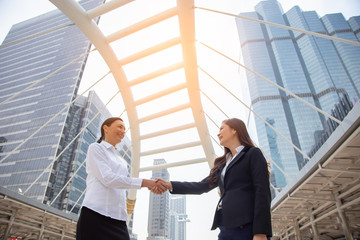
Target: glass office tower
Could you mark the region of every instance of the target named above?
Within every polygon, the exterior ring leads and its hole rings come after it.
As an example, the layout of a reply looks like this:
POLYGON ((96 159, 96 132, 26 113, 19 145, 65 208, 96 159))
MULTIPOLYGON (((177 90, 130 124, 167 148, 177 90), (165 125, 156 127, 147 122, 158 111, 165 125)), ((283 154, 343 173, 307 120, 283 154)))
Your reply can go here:
MULTIPOLYGON (((69 147, 54 165, 54 172, 51 191, 48 198, 52 201, 58 194, 66 183, 69 181, 68 187, 61 193, 52 206, 64 210, 71 211, 77 214, 81 206, 84 196, 84 192, 86 188, 86 165, 84 163, 89 145, 97 141, 101 137, 100 128, 103 122, 108 118, 112 116, 94 91, 90 91, 88 97, 80 97, 71 108, 66 122, 66 126, 63 131, 66 137, 61 145, 62 148, 69 147)), ((120 154, 128 164, 129 174, 131 167, 131 143, 126 134, 124 138, 117 146, 120 154)))
MULTIPOLYGON (((148 224, 148 235, 147 240, 169 240, 169 230, 170 224, 169 220, 170 220, 169 216, 170 204, 169 192, 167 191, 160 195, 155 194, 151 192, 150 195, 149 207, 148 224)), ((152 179, 160 178, 169 181, 169 173, 167 169, 163 169, 161 170, 152 170, 152 179)), ((165 159, 154 159, 154 165, 158 165, 166 163, 165 159)))
MULTIPOLYGON (((283 87, 315 106, 332 115, 337 116, 337 111, 346 112, 359 98, 360 83, 359 81, 360 51, 358 47, 301 33, 246 20, 236 19, 244 63, 248 67, 264 76, 271 81, 283 87)), ((307 161, 303 154, 298 151, 283 138, 285 137, 289 140, 305 154, 311 152, 324 132, 331 133, 328 129, 329 119, 290 95, 251 73, 247 71, 247 78, 253 110, 263 118, 266 123, 255 116, 255 122, 260 146, 285 173, 291 178, 302 168, 307 161), (273 128, 280 132, 279 134, 273 128)), ((325 34, 354 41, 358 41, 355 30, 359 28, 359 21, 357 17, 347 23, 342 14, 329 14, 321 18, 313 11, 303 12, 297 5, 284 14, 281 5, 275 0, 268 0, 258 3, 255 7, 255 12, 240 13, 240 15, 325 34)), ((273 183, 280 188, 286 185, 287 179, 281 171, 273 165, 273 183)))
POLYGON ((170 198, 170 240, 186 240, 186 223, 190 221, 186 213, 186 195, 171 195, 170 198))
POLYGON ((360 41, 360 16, 357 16, 349 18, 348 23, 349 23, 352 30, 355 34, 356 36, 358 41, 360 41))
MULTIPOLYGON (((59 11, 56 10, 17 24, 12 27, 3 44, 8 44, 0 48, 0 158, 0 184, 7 188, 43 202, 51 201, 51 197, 60 187, 67 173, 68 164, 71 164, 71 159, 64 160, 65 154, 60 161, 52 162, 65 147, 65 143, 69 141, 67 131, 73 133, 71 127, 66 125, 70 122, 71 114, 75 111, 73 107, 66 107, 76 96, 79 85, 86 62, 87 56, 84 56, 69 66, 50 76, 56 70, 90 50, 91 44, 76 26, 69 26, 53 31, 46 31, 70 24, 70 20, 59 11), (24 142, 49 120, 54 117, 54 119, 28 141, 24 142), (20 92, 20 94, 4 103, 7 99, 20 92), (36 34, 36 36, 17 42, 17 41, 36 34), (36 85, 26 90, 32 83, 36 85), (63 109, 60 115, 54 116, 63 109), (22 147, 16 148, 23 143, 22 147)), ((84 0, 79 3, 86 9, 94 8, 104 2, 103 0, 84 0)))
POLYGON ((54 202, 53 206, 60 209, 71 211, 77 213, 81 206, 82 201, 84 197, 83 193, 86 188, 86 176, 87 176, 84 162, 85 160, 88 147, 91 143, 96 142, 100 136, 100 127, 103 121, 111 115, 94 91, 90 91, 87 97, 82 96, 71 106, 64 129, 64 136, 63 140, 60 144, 60 148, 63 149, 67 148, 65 152, 60 156, 58 161, 55 162, 53 167, 54 173, 50 182, 52 182, 52 186, 48 188, 49 193, 48 196, 49 200, 54 202), (69 180, 70 183, 60 194, 54 201, 55 198, 59 193, 63 187, 69 180), (74 176, 72 180, 69 179, 74 176))

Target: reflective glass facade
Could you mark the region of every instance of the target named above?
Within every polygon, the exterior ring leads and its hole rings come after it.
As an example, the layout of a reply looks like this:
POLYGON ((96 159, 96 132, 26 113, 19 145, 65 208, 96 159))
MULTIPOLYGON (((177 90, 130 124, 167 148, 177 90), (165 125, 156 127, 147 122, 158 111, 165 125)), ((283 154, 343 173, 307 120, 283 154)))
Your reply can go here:
MULTIPOLYGON (((346 102, 346 109, 359 100, 360 83, 359 78, 360 64, 360 49, 355 46, 312 36, 246 20, 236 19, 244 63, 248 67, 264 76, 271 81, 285 88, 315 106, 334 116, 336 108, 346 102)), ((284 138, 285 137, 306 154, 314 150, 314 146, 318 144, 319 136, 328 129, 329 119, 287 93, 268 83, 263 79, 247 71, 247 78, 253 110, 268 122, 267 124, 255 116, 255 122, 260 146, 285 173, 291 178, 306 164, 306 158, 288 143, 284 138)), ((275 0, 268 0, 258 3, 255 7, 255 12, 240 13, 240 15, 325 34, 354 41, 359 41, 356 36, 359 31, 359 20, 357 16, 347 22, 341 14, 330 14, 320 18, 315 11, 303 12, 297 5, 284 14, 280 4, 275 0)), ((286 186, 286 176, 273 164, 272 184, 280 188, 286 186)))
MULTIPOLYGON (((79 126, 66 124, 76 122, 83 116, 75 114, 78 110, 76 106, 66 107, 76 96, 86 61, 86 56, 48 78, 51 73, 89 51, 91 44, 76 26, 69 26, 64 28, 5 46, 0 48, 0 102, 4 101, 20 91, 41 80, 39 83, 4 104, 0 105, 0 162, 0 181, 1 185, 11 190, 22 193, 29 197, 42 201, 47 202, 66 180, 69 175, 69 167, 72 163, 71 154, 67 152, 53 164, 54 159, 65 147, 69 139, 70 134, 76 135, 74 131, 79 126), (33 134, 65 106, 65 110, 29 140, 24 143, 20 148, 13 152, 15 148, 33 134)), ((70 20, 59 11, 56 10, 17 24, 12 27, 3 44, 12 42, 59 27, 70 24, 70 20)), ((90 9, 99 5, 104 0, 88 0, 80 2, 85 9, 90 9)), ((70 152, 74 150, 70 148, 70 152)))
POLYGON ((355 34, 359 42, 360 40, 360 16, 354 16, 356 17, 351 17, 348 21, 352 30, 355 34))
MULTIPOLYGON (((82 163, 85 161, 87 151, 90 144, 97 141, 100 137, 100 128, 102 123, 112 115, 108 111, 95 92, 91 91, 87 97, 81 97, 71 108, 70 113, 67 118, 64 133, 65 138, 61 145, 62 150, 68 145, 70 146, 59 159, 58 163, 54 165, 55 172, 52 187, 49 196, 50 200, 54 199, 71 177, 74 176, 67 188, 59 196, 54 203, 53 207, 78 213, 84 197, 84 192, 86 188, 86 165, 82 163), (85 130, 73 141, 74 138, 79 134, 82 129, 85 130)), ((127 136, 120 142, 117 148, 128 164, 129 171, 130 173, 131 155, 131 143, 127 136)))
POLYGON ((186 223, 190 220, 187 218, 186 209, 186 195, 171 195, 170 198, 170 239, 173 240, 186 240, 186 223))
MULTIPOLYGON (((169 240, 170 228, 169 230, 170 224, 170 220, 169 216, 170 208, 170 199, 169 192, 167 191, 160 195, 155 194, 151 192, 150 195, 148 221, 148 235, 147 240, 169 240)), ((152 170, 152 179, 161 178, 167 181, 169 180, 169 173, 167 169, 160 170, 152 170)), ((167 162, 163 159, 154 159, 154 165, 165 164, 167 162)))

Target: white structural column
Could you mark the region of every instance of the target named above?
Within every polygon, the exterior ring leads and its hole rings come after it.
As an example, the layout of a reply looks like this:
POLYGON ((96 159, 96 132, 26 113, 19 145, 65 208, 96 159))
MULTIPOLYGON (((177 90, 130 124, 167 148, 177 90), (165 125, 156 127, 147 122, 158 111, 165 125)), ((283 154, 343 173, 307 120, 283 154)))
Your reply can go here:
POLYGON ((353 240, 353 237, 350 231, 350 229, 349 224, 343 209, 342 208, 342 204, 341 199, 339 195, 339 193, 334 193, 335 198, 336 202, 336 205, 339 217, 340 217, 341 223, 343 229, 344 235, 347 240, 353 240))
POLYGON ((302 240, 301 234, 298 221, 295 219, 294 222, 294 226, 295 236, 297 240, 302 240))
POLYGON ((15 218, 16 215, 18 210, 15 210, 11 215, 9 221, 9 222, 4 234, 4 239, 9 239, 10 237, 11 230, 14 222, 15 218))
POLYGON ((312 211, 309 213, 311 214, 310 217, 311 225, 313 233, 313 239, 315 240, 319 240, 320 238, 319 232, 315 222, 315 217, 312 211))
POLYGON ((207 159, 211 168, 213 165, 213 161, 216 156, 213 149, 210 136, 208 130, 204 113, 201 102, 200 94, 200 90, 198 78, 198 74, 195 39, 195 25, 194 4, 194 0, 177 0, 179 24, 180 26, 180 32, 182 44, 182 49, 184 61, 184 66, 185 74, 187 82, 187 87, 192 111, 197 128, 200 139, 202 145, 207 159))
MULTIPOLYGON (((94 45, 101 55, 107 64, 115 79, 121 93, 127 112, 131 132, 132 150, 131 177, 139 177, 140 165, 140 157, 157 153, 187 148, 195 146, 202 146, 205 154, 205 158, 189 160, 161 166, 162 168, 186 165, 207 161, 211 167, 216 156, 213 149, 210 134, 209 134, 203 109, 201 104, 195 43, 195 27, 194 4, 193 0, 177 0, 177 7, 172 8, 125 28, 105 37, 97 25, 92 19, 110 11, 131 1, 129 0, 114 0, 86 12, 75 0, 49 0, 59 9, 72 20, 94 45), (114 41, 176 15, 178 15, 180 32, 180 36, 163 42, 119 61, 109 43, 114 41), (178 44, 181 44, 184 61, 164 68, 128 82, 122 66, 178 44), (144 82, 164 73, 182 68, 183 66, 187 83, 182 84, 160 91, 142 99, 135 101, 130 88, 137 84, 144 82), (192 114, 194 119, 194 123, 170 129, 164 129, 154 133, 140 136, 140 131, 139 124, 151 119, 191 107, 192 114), (187 129, 196 127, 200 140, 198 141, 159 149, 155 149, 145 152, 140 152, 141 140, 187 129), (140 119, 138 117, 136 106, 152 101, 183 89, 187 89, 190 102, 140 119)), ((132 213, 135 204, 136 194, 136 189, 130 189, 128 196, 128 213, 132 213)), ((148 171, 153 170, 149 167, 148 171)))

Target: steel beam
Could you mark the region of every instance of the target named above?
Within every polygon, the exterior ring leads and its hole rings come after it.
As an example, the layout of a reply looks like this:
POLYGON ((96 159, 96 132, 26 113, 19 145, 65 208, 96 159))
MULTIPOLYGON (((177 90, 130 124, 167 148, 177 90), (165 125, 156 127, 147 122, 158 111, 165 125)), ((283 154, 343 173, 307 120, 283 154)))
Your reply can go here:
POLYGON ((134 1, 135 0, 112 0, 102 4, 102 5, 88 11, 87 13, 89 18, 92 19, 102 15, 115 9, 134 1))
POLYGON ((350 230, 349 224, 343 209, 342 210, 342 205, 343 205, 341 200, 339 197, 339 193, 335 192, 334 195, 336 201, 336 205, 337 211, 341 221, 341 225, 343 229, 344 235, 347 240, 353 240, 353 237, 350 230))
POLYGON ((183 166, 192 164, 196 164, 205 162, 208 160, 205 158, 202 158, 198 159, 188 160, 171 163, 157 165, 148 167, 140 168, 140 170, 141 172, 148 171, 158 170, 165 169, 173 167, 183 166))
POLYGON ((192 104, 192 110, 194 118, 197 128, 200 139, 202 145, 207 159, 210 167, 213 167, 213 162, 216 157, 215 153, 213 149, 210 136, 201 102, 199 82, 198 79, 198 74, 196 50, 195 37, 195 25, 194 4, 194 0, 177 0, 178 12, 179 25, 182 42, 182 49, 184 61, 184 66, 186 79, 188 83, 188 90, 190 101, 192 104))

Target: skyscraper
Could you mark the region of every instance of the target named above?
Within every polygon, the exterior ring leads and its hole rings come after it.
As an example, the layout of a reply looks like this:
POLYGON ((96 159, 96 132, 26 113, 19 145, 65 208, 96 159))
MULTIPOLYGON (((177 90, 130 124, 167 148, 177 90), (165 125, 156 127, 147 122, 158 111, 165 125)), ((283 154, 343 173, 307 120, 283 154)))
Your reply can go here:
POLYGON ((190 221, 187 217, 186 210, 186 196, 184 195, 171 195, 170 198, 170 232, 169 237, 170 235, 170 240, 186 240, 186 223, 190 221))
POLYGON ((90 91, 88 97, 81 96, 70 108, 70 109, 63 132, 64 136, 60 143, 61 149, 63 149, 68 146, 67 150, 66 150, 53 165, 54 172, 50 181, 52 182, 51 188, 48 188, 49 194, 49 200, 52 201, 59 193, 63 187, 75 173, 75 175, 69 186, 61 192, 52 206, 60 209, 72 211, 77 213, 84 197, 82 193, 85 191, 86 185, 86 173, 85 164, 82 164, 85 160, 88 147, 90 144, 96 141, 100 134, 99 130, 103 121, 111 115, 94 91, 90 91), (78 170, 79 166, 82 168, 78 170))
MULTIPOLYGON (((69 145, 69 147, 54 165, 55 170, 51 192, 48 198, 52 199, 56 196, 73 175, 74 176, 69 185, 58 197, 52 206, 61 209, 78 213, 84 196, 83 194, 86 188, 86 166, 84 163, 89 145, 97 141, 100 137, 100 127, 104 120, 112 116, 94 91, 90 91, 88 97, 81 97, 72 105, 68 116, 66 122, 64 130, 64 142, 60 145, 64 148, 69 145)), ((131 144, 129 138, 125 135, 124 139, 116 146, 120 154, 126 161, 130 170, 131 162, 131 144)))
MULTIPOLYGON (((69 66, 52 75, 58 69, 89 51, 91 43, 76 26, 69 26, 70 20, 59 11, 56 10, 17 24, 12 27, 3 44, 7 44, 0 48, 0 147, 0 181, 1 185, 11 190, 20 192, 31 198, 46 202, 51 201, 53 196, 59 189, 69 171, 69 158, 65 162, 66 157, 62 156, 62 160, 53 161, 65 147, 65 143, 70 141, 67 134, 73 131, 67 124, 77 122, 70 119, 72 112, 77 110, 73 107, 66 107, 76 96, 86 61, 88 55, 85 55, 69 66), (54 119, 27 141, 27 139, 52 118, 54 119), (21 93, 14 98, 8 99, 18 93, 21 93), (63 109, 60 115, 55 115, 63 109), (33 38, 25 38, 33 35, 33 38), (32 84, 36 84, 27 90, 32 84)), ((84 0, 79 3, 86 9, 94 8, 105 1, 102 0, 84 0)))
MULTIPOLYGON (((351 105, 359 100, 360 84, 360 57, 359 59, 360 49, 356 46, 329 40, 252 21, 240 19, 236 19, 244 63, 248 67, 264 76, 271 81, 283 87, 315 106, 330 114, 333 107, 349 98, 351 105)), ((271 128, 273 127, 303 152, 307 155, 316 143, 316 136, 321 132, 325 131, 327 126, 327 118, 313 109, 252 73, 247 72, 247 80, 249 88, 252 108, 258 114, 266 120, 267 124, 255 116, 255 123, 260 146, 290 177, 296 175, 306 162, 306 158, 271 128)), ((255 12, 240 13, 240 15, 329 35, 354 41, 358 41, 355 33, 359 26, 359 20, 356 16, 347 22, 342 14, 328 14, 321 18, 313 11, 302 12, 297 5, 284 14, 281 5, 275 0, 268 0, 259 2, 255 7, 255 12)), ((283 187, 287 184, 284 175, 277 167, 273 166, 273 176, 276 187, 283 187)))
MULTIPOLYGON (((149 207, 148 224, 148 235, 147 240, 169 240, 169 208, 170 210, 169 192, 167 191, 160 195, 155 194, 151 192, 150 195, 149 207)), ((161 178, 165 180, 169 180, 169 173, 167 169, 160 170, 152 170, 152 179, 161 178)), ((165 164, 167 162, 163 159, 154 159, 154 165, 165 164)))
POLYGON ((349 23, 352 30, 355 34, 359 42, 360 40, 360 16, 356 16, 349 18, 348 23, 349 23))

